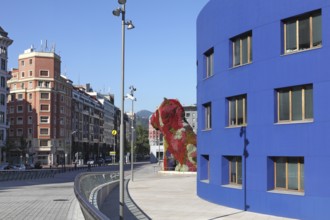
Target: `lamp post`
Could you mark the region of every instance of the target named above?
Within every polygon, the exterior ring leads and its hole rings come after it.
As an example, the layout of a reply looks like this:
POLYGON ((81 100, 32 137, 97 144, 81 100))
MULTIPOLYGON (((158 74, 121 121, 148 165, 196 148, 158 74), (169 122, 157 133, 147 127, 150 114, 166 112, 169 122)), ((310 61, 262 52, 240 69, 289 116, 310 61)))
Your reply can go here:
POLYGON ((119 186, 119 217, 120 219, 124 219, 124 98, 125 100, 124 93, 124 81, 125 77, 124 73, 125 67, 125 27, 127 24, 127 29, 131 29, 135 28, 131 21, 126 22, 125 17, 126 12, 125 10, 126 0, 118 0, 118 3, 123 6, 114 10, 113 11, 113 15, 116 16, 122 15, 122 64, 121 85, 121 114, 120 135, 120 154, 119 173, 120 177, 119 186))
POLYGON ((134 164, 133 166, 134 158, 134 153, 133 146, 134 140, 134 106, 134 101, 136 101, 136 98, 134 97, 134 93, 136 90, 137 89, 133 86, 130 86, 129 89, 130 89, 130 93, 126 95, 126 98, 130 99, 132 102, 131 122, 131 181, 134 181, 134 176, 133 172, 134 164))

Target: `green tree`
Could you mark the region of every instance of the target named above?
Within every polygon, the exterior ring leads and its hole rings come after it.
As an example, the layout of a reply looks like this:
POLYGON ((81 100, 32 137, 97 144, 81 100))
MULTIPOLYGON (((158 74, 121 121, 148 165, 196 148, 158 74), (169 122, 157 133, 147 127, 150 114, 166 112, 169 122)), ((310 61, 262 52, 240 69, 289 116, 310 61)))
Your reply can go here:
POLYGON ((136 129, 136 133, 135 154, 145 155, 149 155, 150 151, 149 141, 148 136, 148 130, 144 128, 140 125, 138 125, 136 129))
POLYGON ((27 145, 28 147, 28 142, 26 140, 22 135, 20 139, 20 144, 19 148, 21 152, 21 156, 23 159, 22 163, 23 162, 24 164, 26 161, 26 153, 28 152, 27 145))
POLYGON ((11 139, 10 141, 7 137, 5 145, 2 149, 2 160, 4 161, 8 161, 10 154, 10 150, 14 149, 15 148, 15 144, 11 139), (5 157, 4 158, 4 153, 7 156, 5 157))

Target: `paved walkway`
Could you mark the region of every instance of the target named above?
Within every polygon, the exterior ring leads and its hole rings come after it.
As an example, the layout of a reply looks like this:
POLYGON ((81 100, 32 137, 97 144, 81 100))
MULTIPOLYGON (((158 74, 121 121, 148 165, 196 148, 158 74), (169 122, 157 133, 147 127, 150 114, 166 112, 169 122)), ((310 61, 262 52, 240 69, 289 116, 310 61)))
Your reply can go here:
POLYGON ((128 187, 128 191, 134 202, 140 208, 152 219, 159 220, 213 220, 217 219, 236 220, 284 220, 289 218, 287 218, 265 215, 239 210, 217 205, 206 201, 198 197, 196 191, 196 175, 189 174, 166 174, 157 172, 157 166, 151 164, 138 168, 134 174, 134 180, 129 182, 128 187))

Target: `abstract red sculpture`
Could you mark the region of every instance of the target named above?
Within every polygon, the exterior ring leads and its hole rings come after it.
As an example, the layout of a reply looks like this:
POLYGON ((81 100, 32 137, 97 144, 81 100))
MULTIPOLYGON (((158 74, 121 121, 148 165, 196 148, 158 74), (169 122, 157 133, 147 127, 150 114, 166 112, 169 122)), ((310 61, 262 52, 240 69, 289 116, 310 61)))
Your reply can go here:
MULTIPOLYGON (((151 123, 154 128, 162 133, 164 137, 164 154, 167 155, 167 150, 176 159, 177 163, 175 170, 178 171, 197 171, 196 146, 196 135, 193 131, 192 127, 188 124, 185 118, 185 113, 183 108, 179 101, 174 99, 166 99, 166 97, 160 106, 153 114, 151 118, 151 123)), ((164 168, 166 171, 167 165, 167 160, 165 157, 164 162, 164 168)))

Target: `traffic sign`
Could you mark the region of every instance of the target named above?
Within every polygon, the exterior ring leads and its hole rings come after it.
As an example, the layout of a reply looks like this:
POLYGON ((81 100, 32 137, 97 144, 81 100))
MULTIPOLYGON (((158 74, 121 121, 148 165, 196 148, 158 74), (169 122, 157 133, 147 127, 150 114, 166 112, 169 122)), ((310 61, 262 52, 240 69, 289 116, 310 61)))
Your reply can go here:
POLYGON ((113 156, 117 155, 116 154, 116 151, 110 151, 110 155, 113 156))
POLYGON ((112 130, 112 135, 115 136, 117 135, 117 131, 116 130, 112 130))

